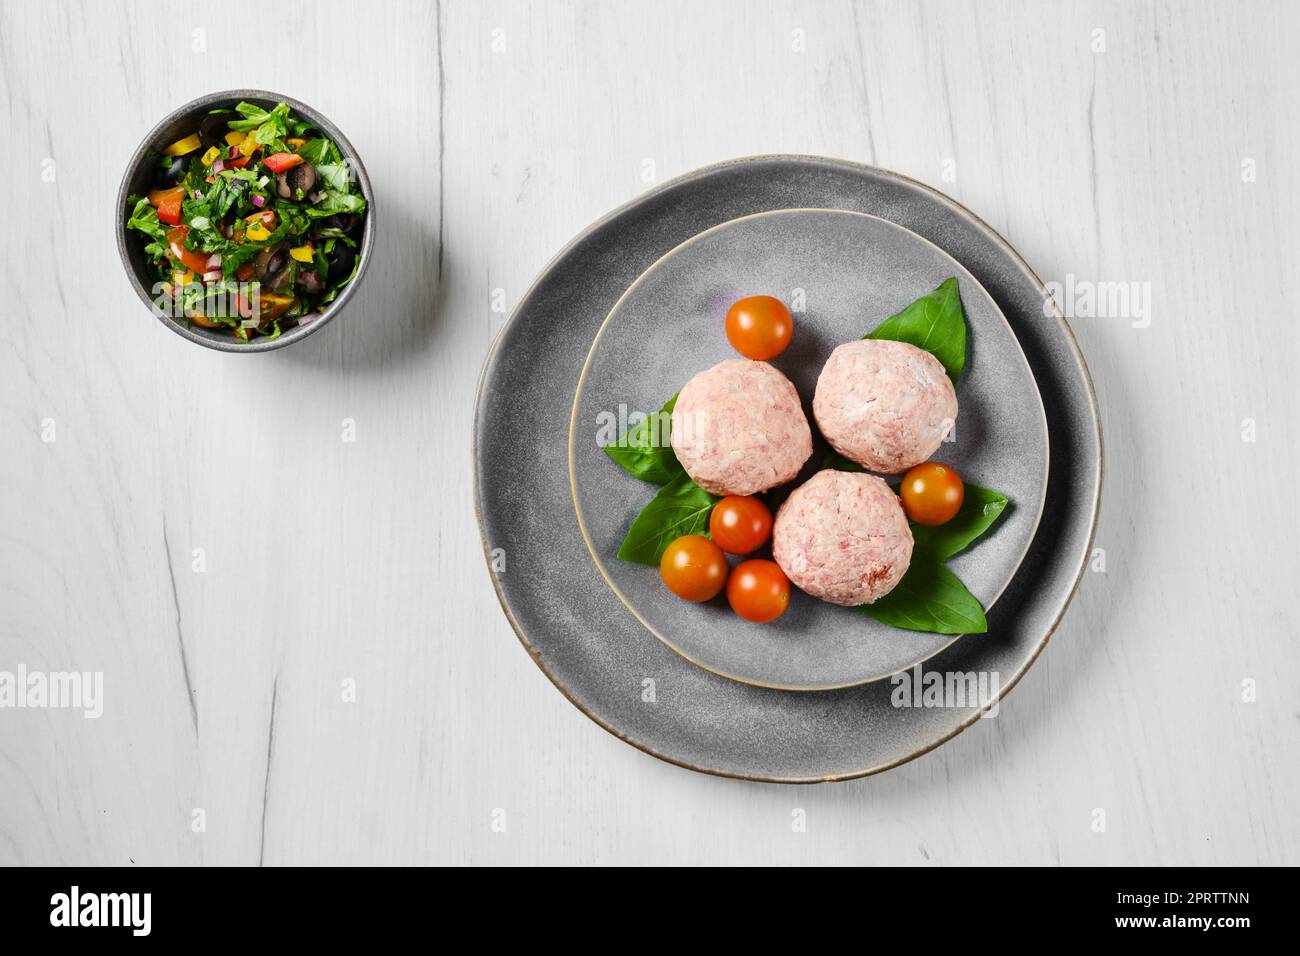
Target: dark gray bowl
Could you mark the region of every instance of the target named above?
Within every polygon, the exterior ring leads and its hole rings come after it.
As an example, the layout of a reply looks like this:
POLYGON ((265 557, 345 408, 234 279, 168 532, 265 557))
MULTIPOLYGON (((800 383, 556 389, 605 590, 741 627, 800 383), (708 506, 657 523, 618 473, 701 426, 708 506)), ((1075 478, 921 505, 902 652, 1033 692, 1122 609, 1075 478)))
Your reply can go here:
POLYGON ((368 175, 357 151, 339 129, 318 111, 288 96, 264 90, 244 89, 211 93, 194 100, 170 113, 148 133, 129 161, 118 193, 115 214, 117 245, 123 265, 137 294, 155 316, 175 333, 205 347, 228 352, 262 352, 282 348, 311 335, 341 312, 359 285, 369 264, 375 233, 373 193, 368 175), (355 176, 368 207, 363 220, 357 274, 320 316, 309 323, 283 331, 278 338, 242 343, 227 332, 188 326, 156 311, 150 291, 156 279, 143 249, 146 243, 142 234, 127 230, 127 196, 145 193, 151 188, 157 163, 166 146, 194 130, 200 118, 216 108, 232 108, 243 100, 269 109, 281 102, 320 129, 335 142, 355 176))

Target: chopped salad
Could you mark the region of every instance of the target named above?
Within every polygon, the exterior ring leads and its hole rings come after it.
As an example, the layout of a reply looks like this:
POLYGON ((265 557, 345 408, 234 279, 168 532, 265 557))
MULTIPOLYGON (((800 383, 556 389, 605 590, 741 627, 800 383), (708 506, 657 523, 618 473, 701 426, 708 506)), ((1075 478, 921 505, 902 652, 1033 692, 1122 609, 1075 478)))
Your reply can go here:
POLYGON ((312 321, 355 276, 366 204, 336 143, 281 102, 269 111, 243 101, 232 110, 216 110, 204 117, 195 131, 167 147, 160 159, 153 191, 129 197, 128 226, 146 236, 144 250, 157 270, 159 303, 178 319, 203 328, 225 330, 241 341, 278 337, 284 328, 312 321))

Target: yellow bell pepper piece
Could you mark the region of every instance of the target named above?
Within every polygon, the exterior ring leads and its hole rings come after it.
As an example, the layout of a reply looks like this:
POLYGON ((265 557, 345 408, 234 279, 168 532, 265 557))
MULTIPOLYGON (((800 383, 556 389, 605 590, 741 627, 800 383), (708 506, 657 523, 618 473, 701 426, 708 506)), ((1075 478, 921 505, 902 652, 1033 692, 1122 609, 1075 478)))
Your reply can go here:
POLYGON ((246 133, 238 131, 230 131, 225 136, 225 140, 228 145, 233 147, 239 145, 246 137, 246 133))
POLYGON ((309 243, 302 246, 289 249, 291 257, 299 262, 308 263, 312 263, 314 249, 312 244, 309 243))
POLYGON ((184 286, 193 282, 196 276, 192 271, 186 270, 183 272, 178 271, 173 274, 173 279, 177 286, 184 286))
POLYGON ((209 167, 220 157, 221 153, 219 147, 214 146, 208 149, 204 154, 202 158, 202 163, 205 167, 209 167))
POLYGON ((192 134, 173 143, 164 150, 165 155, 170 156, 182 156, 197 150, 201 145, 201 140, 197 134, 192 134))
POLYGON ((264 241, 270 238, 271 233, 267 229, 260 221, 250 224, 246 232, 247 237, 255 241, 264 241))
POLYGON ((296 151, 301 146, 305 145, 306 140, 298 137, 293 137, 286 140, 286 144, 296 151))

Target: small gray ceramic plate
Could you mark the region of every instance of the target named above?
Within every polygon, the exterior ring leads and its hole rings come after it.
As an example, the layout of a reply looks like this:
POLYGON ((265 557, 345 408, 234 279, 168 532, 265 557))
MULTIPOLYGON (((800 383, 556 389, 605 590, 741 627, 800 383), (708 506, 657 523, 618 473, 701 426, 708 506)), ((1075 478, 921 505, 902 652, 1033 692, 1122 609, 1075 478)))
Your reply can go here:
POLYGON ((1092 544, 1101 489, 1101 437, 1093 388, 1073 335, 1037 276, 1007 242, 968 210, 939 192, 891 171, 840 160, 802 156, 765 156, 720 163, 663 184, 593 224, 560 252, 525 294, 487 359, 480 383, 474 438, 475 502, 491 576, 507 618, 532 659, 563 694, 603 729, 661 759, 702 772, 781 783, 845 779, 886 770, 931 750, 973 724, 1026 673, 1058 625, 1081 579, 1092 544), (984 675, 994 700, 954 701, 952 707, 899 706, 894 679, 817 693, 792 693, 728 680, 694 666, 648 634, 620 603, 586 555, 571 500, 565 427, 572 410, 573 390, 597 330, 635 278, 677 245, 714 225, 758 212, 794 208, 846 209, 875 214, 906 227, 950 253, 984 286, 1011 324, 1035 376, 1051 433, 1050 472, 1041 526, 1019 571, 989 615, 989 634, 955 642, 920 667, 925 673, 984 675))
MULTIPOLYGON (((930 658, 957 638, 892 628, 859 613, 798 594, 780 620, 759 627, 731 613, 723 597, 699 606, 671 598, 654 569, 614 558, 630 524, 657 489, 626 474, 600 450, 600 432, 624 409, 645 413, 656 410, 696 372, 736 356, 723 332, 725 311, 737 298, 769 293, 788 302, 797 294, 801 301, 792 346, 773 363, 792 380, 802 396, 809 421, 816 380, 833 347, 859 337, 948 278, 956 275, 969 329, 968 362, 958 385, 959 413, 953 441, 945 442, 935 457, 954 466, 967 481, 1000 490, 1013 503, 992 533, 950 563, 952 568, 987 609, 1015 575, 1037 527, 1047 482, 1048 440, 1044 412, 1028 363, 1002 313, 972 275, 939 248, 897 224, 858 212, 810 209, 764 212, 718 225, 680 244, 639 277, 617 303, 595 338, 578 386, 570 429, 570 467, 576 511, 591 555, 607 584, 649 631, 687 659, 714 673, 747 683, 789 690, 826 690, 881 679, 930 658)), ((798 482, 817 470, 826 447, 819 444, 798 482)))

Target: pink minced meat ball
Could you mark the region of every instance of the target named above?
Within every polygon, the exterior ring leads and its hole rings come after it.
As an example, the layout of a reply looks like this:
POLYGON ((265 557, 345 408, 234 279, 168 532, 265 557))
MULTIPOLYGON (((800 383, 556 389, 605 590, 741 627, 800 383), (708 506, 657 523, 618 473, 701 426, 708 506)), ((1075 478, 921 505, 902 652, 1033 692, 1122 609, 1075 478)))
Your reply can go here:
POLYGON ((908 568, 913 549, 913 538, 899 499, 881 477, 864 474, 824 469, 793 491, 778 511, 773 528, 773 557, 792 582, 808 594, 837 605, 852 606, 871 603, 893 590, 908 568))
POLYGON ((886 474, 900 473, 931 458, 957 417, 958 405, 954 388, 941 363, 932 354, 907 343, 888 340, 858 340, 841 345, 832 352, 819 377, 813 403, 813 414, 824 437, 837 452, 867 469, 886 474))
POLYGON ((792 480, 812 453, 811 432, 794 385, 780 372, 768 363, 740 359, 725 361, 694 376, 680 392, 672 414, 671 443, 676 456, 692 479, 705 490, 718 495, 752 495, 792 480))

